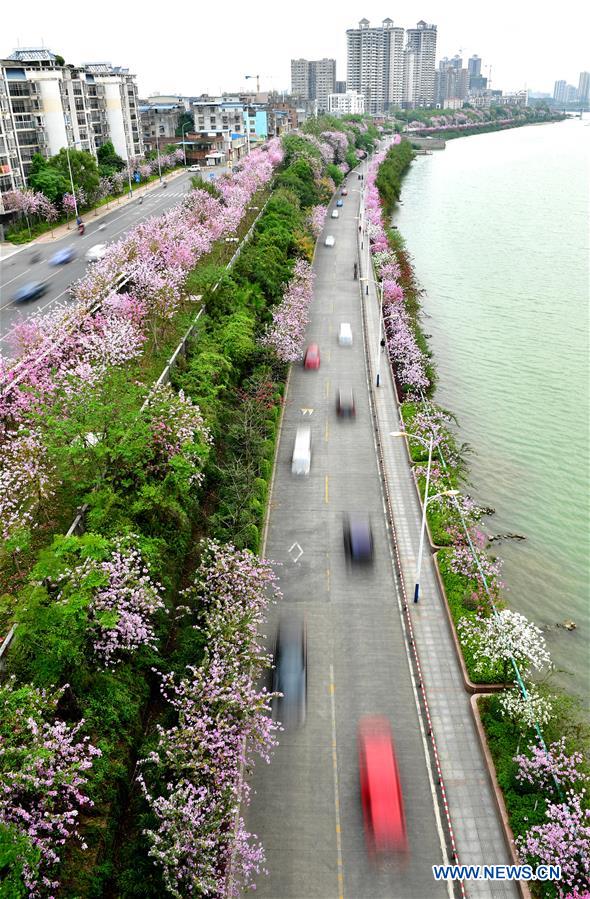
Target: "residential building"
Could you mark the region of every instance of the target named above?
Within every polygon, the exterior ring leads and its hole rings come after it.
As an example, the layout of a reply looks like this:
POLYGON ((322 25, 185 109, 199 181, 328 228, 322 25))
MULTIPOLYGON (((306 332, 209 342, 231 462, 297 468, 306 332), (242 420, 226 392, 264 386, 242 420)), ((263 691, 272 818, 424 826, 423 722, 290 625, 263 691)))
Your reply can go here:
POLYGON ((478 55, 474 54, 468 61, 469 83, 470 90, 472 87, 472 79, 481 77, 481 59, 478 55))
POLYGON ((338 93, 345 93, 347 89, 347 85, 346 81, 342 81, 338 80, 335 83, 335 92, 338 93))
POLYGON ((578 101, 584 105, 588 105, 590 101, 590 72, 581 72, 579 77, 578 92, 578 101))
POLYGON ((406 45, 404 53, 404 70, 403 103, 404 108, 433 106, 435 102, 435 64, 437 33, 437 27, 420 20, 415 29, 408 29, 406 33, 406 45))
POLYGON ((163 149, 168 145, 177 141, 176 134, 181 116, 186 111, 182 103, 148 102, 140 100, 139 110, 141 121, 144 147, 147 152, 156 149, 163 149))
POLYGON ((486 90, 488 81, 487 77, 480 75, 472 75, 469 80, 469 90, 475 92, 486 90))
POLYGON ((318 111, 328 111, 328 95, 336 91, 336 59, 325 58, 320 60, 307 60, 303 59, 291 60, 291 93, 295 96, 307 100, 317 100, 318 111))
POLYGON ((0 144, 0 192, 25 186, 33 155, 37 153, 47 157, 59 153, 60 149, 67 146, 88 151, 95 155, 98 148, 107 141, 112 141, 116 152, 125 159, 143 154, 143 141, 138 106, 135 78, 128 70, 105 63, 76 66, 65 65, 63 59, 43 48, 22 48, 0 61, 0 105, 1 109, 0 144))
POLYGON ((228 98, 222 98, 202 97, 195 100, 192 106, 195 133, 226 131, 244 133, 244 104, 238 97, 228 98))
POLYGON ((469 74, 468 69, 461 68, 457 68, 452 64, 444 65, 445 59, 439 65, 439 70, 435 73, 436 103, 442 107, 448 106, 448 102, 452 99, 465 100, 467 96, 469 88, 469 74))
POLYGON ((403 97, 404 57, 404 29, 395 25, 390 18, 385 18, 379 27, 371 27, 367 19, 363 18, 356 29, 347 29, 347 90, 357 91, 365 97, 365 111, 373 115, 381 115, 392 108, 401 106, 403 97))
POLYGON ((365 110, 365 96, 354 90, 350 90, 343 93, 334 93, 329 95, 328 102, 328 111, 332 114, 336 115, 355 114, 364 114, 365 110))
POLYGON ((578 100, 578 90, 575 86, 567 84, 567 82, 563 80, 555 81, 553 97, 555 104, 562 105, 575 104, 578 100))

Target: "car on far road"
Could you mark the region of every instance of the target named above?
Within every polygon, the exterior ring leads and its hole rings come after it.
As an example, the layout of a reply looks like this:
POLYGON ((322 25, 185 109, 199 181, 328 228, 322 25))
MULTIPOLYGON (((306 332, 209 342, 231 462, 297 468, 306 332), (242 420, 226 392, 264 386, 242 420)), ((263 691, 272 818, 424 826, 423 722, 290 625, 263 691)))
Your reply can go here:
POLYGON ((272 691, 283 694, 272 699, 272 713, 274 721, 280 721, 285 730, 293 729, 305 723, 307 698, 307 638, 305 620, 301 617, 293 613, 281 619, 277 633, 274 652, 274 666, 272 691))
POLYGON ((201 166, 198 164, 193 164, 188 167, 188 171, 191 172, 201 172, 201 166))
POLYGON ((337 209, 334 209, 331 214, 331 218, 334 219, 340 218, 339 217, 339 213, 337 209))
POLYGON ((103 243, 100 243, 93 246, 89 249, 85 255, 86 262, 92 263, 100 261, 106 254, 107 250, 107 245, 103 243))
POLYGON ((338 199, 336 203, 336 206, 339 207, 343 207, 343 201, 342 199, 338 199))
POLYGON ((48 263, 52 266, 56 266, 69 263, 71 261, 76 257, 76 252, 73 246, 69 246, 59 250, 51 256, 48 263))
POLYGON ((339 327, 338 336, 338 342, 340 346, 352 346, 353 340, 351 324, 347 322, 342 322, 339 327))
POLYGON ((358 728, 358 742, 361 797, 364 815, 367 846, 370 854, 382 856, 391 853, 406 852, 408 847, 404 805, 400 777, 390 725, 387 718, 379 716, 361 718, 358 728))
POLYGON ((326 247, 333 247, 335 244, 335 239, 333 235, 327 235, 324 242, 326 247))
POLYGON ((45 282, 33 281, 26 284, 18 290, 16 292, 12 297, 12 301, 18 303, 34 300, 44 295, 48 291, 48 286, 45 282))
POLYGON ((305 351, 303 364, 306 369, 320 369, 320 353, 318 344, 312 342, 305 351))
POLYGON ((343 521, 343 532, 344 548, 347 561, 353 564, 370 564, 373 560, 373 537, 369 517, 365 514, 358 513, 351 515, 345 514, 343 521))
POLYGON ((348 191, 347 188, 342 188, 341 191, 341 196, 344 197, 348 195, 348 191))
POLYGON ((352 388, 339 388, 337 392, 336 401, 336 410, 338 417, 349 418, 353 418, 356 413, 354 397, 352 388))

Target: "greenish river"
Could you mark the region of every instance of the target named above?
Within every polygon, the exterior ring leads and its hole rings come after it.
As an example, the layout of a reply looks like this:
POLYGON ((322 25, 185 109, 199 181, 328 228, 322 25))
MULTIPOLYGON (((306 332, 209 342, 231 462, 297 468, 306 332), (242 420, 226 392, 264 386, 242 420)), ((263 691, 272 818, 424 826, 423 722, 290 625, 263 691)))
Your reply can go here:
POLYGON ((402 202, 394 218, 413 258, 417 276, 424 289, 424 324, 437 365, 439 381, 435 399, 458 416, 461 439, 470 444, 471 492, 481 503, 497 511, 484 522, 487 533, 524 533, 526 541, 504 540, 494 545, 503 560, 507 602, 544 628, 556 669, 555 682, 590 701, 590 682, 589 299, 589 198, 590 118, 585 118, 451 140, 445 150, 416 158, 403 184, 402 202), (578 627, 571 632, 554 626, 570 618, 578 627))

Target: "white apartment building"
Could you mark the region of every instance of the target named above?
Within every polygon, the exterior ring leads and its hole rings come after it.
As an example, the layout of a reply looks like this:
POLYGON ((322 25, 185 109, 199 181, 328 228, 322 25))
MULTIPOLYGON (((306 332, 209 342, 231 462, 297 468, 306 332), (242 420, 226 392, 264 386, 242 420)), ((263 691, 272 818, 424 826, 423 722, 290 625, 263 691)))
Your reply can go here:
POLYGON ((332 114, 336 115, 355 114, 364 114, 365 110, 365 99, 364 95, 355 90, 349 90, 344 93, 333 93, 328 96, 328 111, 332 114))
POLYGON ((415 29, 408 29, 406 33, 406 46, 404 54, 404 73, 403 104, 405 108, 435 106, 435 65, 437 34, 437 27, 420 20, 415 29))
POLYGON ((0 192, 24 187, 33 155, 39 153, 47 157, 54 155, 67 146, 96 154, 98 147, 111 139, 117 153, 124 159, 142 155, 143 151, 135 78, 127 70, 104 63, 79 66, 67 66, 62 59, 45 49, 18 49, 7 58, 0 60, 0 192))
POLYGON ((392 107, 401 106, 403 97, 404 51, 404 29, 396 26, 390 18, 384 19, 380 27, 371 27, 368 19, 362 18, 357 29, 347 29, 347 89, 356 91, 365 97, 365 111, 374 115, 381 115, 392 107))

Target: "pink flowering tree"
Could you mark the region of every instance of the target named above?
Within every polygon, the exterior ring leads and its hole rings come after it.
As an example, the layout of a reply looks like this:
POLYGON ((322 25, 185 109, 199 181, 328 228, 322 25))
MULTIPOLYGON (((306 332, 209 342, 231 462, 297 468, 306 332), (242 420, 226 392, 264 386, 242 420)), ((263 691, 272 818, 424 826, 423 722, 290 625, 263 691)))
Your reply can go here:
POLYGON ((276 742, 269 712, 269 694, 254 685, 269 660, 259 644, 259 629, 265 619, 268 603, 279 596, 273 569, 247 550, 237 551, 231 545, 223 546, 211 540, 201 543, 202 560, 193 585, 184 593, 185 611, 196 616, 196 627, 204 634, 205 656, 200 668, 189 667, 178 683, 170 674, 163 677, 162 693, 176 713, 177 723, 168 729, 158 727, 158 745, 143 762, 139 782, 156 824, 145 831, 150 848, 149 853, 161 869, 166 887, 176 898, 194 894, 238 896, 241 889, 249 886, 265 861, 262 847, 245 831, 242 819, 236 814, 241 801, 249 801, 248 785, 241 782, 241 767, 251 765, 256 754, 267 761, 276 742))
POLYGON ((319 204, 312 207, 309 217, 309 223, 310 229, 315 239, 318 239, 323 229, 327 213, 327 206, 319 204))
POLYGON ((273 321, 261 341, 262 345, 272 347, 281 361, 286 362, 293 362, 301 358, 306 329, 309 321, 309 308, 313 295, 313 286, 314 274, 311 266, 306 260, 298 259, 295 264, 292 278, 280 303, 274 308, 272 313, 273 321))
POLYGON ((43 442, 41 433, 37 430, 22 426, 10 434, 10 439, 4 444, 0 458, 0 522, 5 551, 18 552, 23 542, 27 542, 27 534, 39 516, 47 506, 55 492, 56 483, 55 470, 50 461, 43 442))
POLYGON ((55 874, 65 844, 76 839, 83 850, 87 848, 79 833, 79 811, 93 805, 84 790, 95 758, 102 754, 82 735, 84 720, 72 726, 56 718, 57 705, 66 687, 50 692, 27 685, 18 687, 13 679, 0 684, 0 824, 5 828, 4 839, 14 839, 14 853, 20 864, 21 878, 31 898, 52 895, 59 887, 55 874))
POLYGON ((205 424, 200 410, 182 390, 177 393, 169 386, 161 386, 154 391, 149 398, 145 414, 148 418, 152 437, 153 460, 150 464, 150 471, 162 475, 169 471, 174 459, 182 457, 189 486, 195 487, 202 483, 204 476, 203 469, 212 439, 209 431, 205 424))

